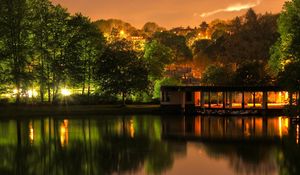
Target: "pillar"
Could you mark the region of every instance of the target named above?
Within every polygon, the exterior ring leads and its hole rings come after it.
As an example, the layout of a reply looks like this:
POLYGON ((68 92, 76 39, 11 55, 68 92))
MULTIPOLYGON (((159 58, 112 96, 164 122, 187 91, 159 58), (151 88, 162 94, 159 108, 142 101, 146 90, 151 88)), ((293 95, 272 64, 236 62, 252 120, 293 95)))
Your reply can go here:
POLYGON ((161 102, 165 102, 166 101, 165 98, 165 92, 163 91, 160 92, 161 98, 161 102))
POLYGON ((269 92, 265 91, 263 93, 263 100, 262 109, 267 109, 268 107, 268 93, 269 92))
POLYGON ((231 104, 233 103, 232 92, 229 92, 229 107, 231 110, 233 105, 231 104))
POLYGON ((201 107, 205 107, 205 92, 203 91, 201 91, 200 98, 200 102, 201 100, 200 105, 201 107))
POLYGON ((297 104, 299 107, 300 103, 300 90, 298 93, 298 97, 297 104))
POLYGON ((227 108, 226 107, 226 92, 223 91, 222 93, 223 97, 223 109, 227 108))
POLYGON ((182 99, 181 106, 183 110, 184 111, 185 111, 186 103, 186 93, 184 92, 182 92, 182 99))
POLYGON ((289 105, 291 105, 292 107, 293 103, 293 93, 292 92, 288 92, 289 98, 289 105))
POLYGON ((242 109, 246 108, 245 107, 245 94, 243 90, 242 95, 242 109))
POLYGON ((208 95, 208 108, 211 108, 211 92, 209 90, 208 95))
POLYGON ((256 93, 254 91, 253 96, 253 107, 256 107, 256 93))

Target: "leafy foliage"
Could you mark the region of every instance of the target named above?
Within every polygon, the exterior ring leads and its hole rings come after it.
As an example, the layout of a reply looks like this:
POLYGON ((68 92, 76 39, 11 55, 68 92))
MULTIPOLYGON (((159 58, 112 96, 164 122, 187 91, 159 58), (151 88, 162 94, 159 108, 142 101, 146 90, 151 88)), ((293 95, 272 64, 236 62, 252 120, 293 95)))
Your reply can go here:
POLYGON ((173 33, 164 31, 165 32, 159 32, 155 33, 152 39, 158 41, 159 43, 164 45, 172 49, 173 54, 175 63, 176 62, 184 62, 188 61, 192 59, 192 55, 191 51, 188 46, 187 46, 185 37, 183 36, 179 36, 173 33))
POLYGON ((227 67, 219 65, 211 65, 207 67, 207 68, 204 72, 202 76, 202 83, 206 85, 219 86, 224 86, 229 85, 233 82, 232 81, 230 78, 233 74, 231 70, 227 67))
POLYGON ((130 43, 124 40, 119 40, 112 43, 107 47, 101 57, 100 56, 96 63, 97 65, 95 75, 97 80, 103 91, 115 94, 122 94, 123 98, 123 102, 125 102, 125 97, 133 92, 144 90, 148 87, 148 70, 144 62, 139 58, 138 59, 137 53, 132 50, 130 43))
POLYGON ((163 77, 164 69, 166 65, 172 63, 173 60, 171 59, 173 58, 172 51, 169 47, 164 46, 164 45, 159 43, 155 40, 152 40, 154 41, 148 43, 145 47, 144 59, 147 64, 149 69, 149 73, 150 79, 154 80, 159 79, 163 77))
POLYGON ((277 42, 272 48, 271 53, 272 53, 272 57, 270 61, 269 61, 271 66, 272 66, 274 72, 278 73, 278 72, 282 71, 287 64, 293 62, 299 62, 300 60, 300 25, 299 27, 300 19, 299 15, 300 11, 300 1, 298 0, 293 0, 285 3, 283 10, 278 20, 278 30, 280 34, 280 37, 277 42))

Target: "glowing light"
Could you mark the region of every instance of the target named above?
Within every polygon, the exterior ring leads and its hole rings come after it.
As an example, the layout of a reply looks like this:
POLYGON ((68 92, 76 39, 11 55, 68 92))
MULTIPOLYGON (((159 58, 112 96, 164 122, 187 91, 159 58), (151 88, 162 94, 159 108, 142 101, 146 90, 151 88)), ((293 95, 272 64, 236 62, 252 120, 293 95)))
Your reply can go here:
POLYGON ((69 90, 65 88, 63 88, 62 90, 61 88, 61 93, 63 96, 67 96, 71 95, 71 94, 70 90, 69 90))
POLYGON ((286 101, 289 97, 289 93, 287 92, 285 92, 285 99, 286 101))
POLYGON ((279 117, 278 121, 279 123, 279 136, 282 137, 282 117, 279 117))
POLYGON ((121 30, 120 33, 121 36, 124 36, 125 35, 125 31, 123 30, 121 30))
POLYGON ((299 124, 297 125, 296 134, 296 143, 299 144, 299 124))
POLYGON ((35 90, 30 90, 28 92, 27 91, 28 97, 32 98, 33 97, 37 97, 38 95, 37 91, 35 90))
POLYGON ((17 94, 19 91, 16 89, 14 89, 13 92, 15 94, 17 94))

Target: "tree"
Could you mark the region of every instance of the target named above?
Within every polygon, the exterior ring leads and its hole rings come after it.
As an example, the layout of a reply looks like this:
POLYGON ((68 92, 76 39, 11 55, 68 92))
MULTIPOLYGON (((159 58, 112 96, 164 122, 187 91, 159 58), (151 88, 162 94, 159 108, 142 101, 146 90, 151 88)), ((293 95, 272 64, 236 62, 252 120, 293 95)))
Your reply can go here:
POLYGON ((95 79, 97 80, 103 91, 113 94, 122 94, 122 99, 124 106, 126 96, 138 91, 145 90, 148 86, 148 71, 144 62, 138 57, 136 52, 132 50, 131 44, 124 40, 118 40, 108 45, 104 51, 101 57, 100 56, 96 63, 95 79))
POLYGON ((155 33, 156 32, 160 32, 165 30, 165 29, 161 27, 157 24, 153 22, 148 22, 143 26, 142 31, 143 31, 149 35, 151 35, 155 33))
POLYGON ((280 37, 277 42, 273 47, 271 51, 272 51, 272 57, 270 60, 270 65, 272 65, 273 71, 279 73, 277 72, 283 71, 284 67, 288 64, 293 62, 298 63, 299 63, 300 59, 300 25, 299 27, 300 19, 300 1, 298 0, 293 0, 285 3, 285 4, 278 20, 278 30, 280 34, 280 37))
POLYGON ((209 26, 211 27, 208 28, 208 32, 211 36, 211 40, 213 41, 215 41, 219 38, 225 35, 229 30, 228 24, 227 22, 222 20, 217 19, 213 21, 212 21, 209 26))
POLYGON ((193 49, 193 54, 195 55, 201 52, 201 53, 205 53, 206 49, 212 44, 212 41, 207 39, 201 39, 203 40, 199 40, 195 41, 192 47, 193 49))
POLYGON ((69 61, 67 63, 67 70, 70 81, 73 87, 82 87, 82 94, 84 94, 87 86, 87 94, 89 98, 91 91, 91 85, 93 81, 93 71, 95 68, 95 64, 96 58, 100 56, 102 52, 104 45, 104 38, 102 34, 92 22, 88 18, 81 15, 81 14, 77 14, 71 18, 68 25, 71 27, 72 35, 69 44, 67 48, 67 56, 69 61))
POLYGON ((270 57, 270 50, 271 46, 275 43, 278 37, 278 34, 276 25, 277 15, 268 14, 262 15, 257 15, 251 8, 243 18, 237 18, 230 23, 229 30, 229 34, 225 36, 224 40, 220 45, 223 49, 219 51, 221 51, 221 55, 224 59, 223 58, 224 62, 228 62, 235 63, 237 66, 244 63, 245 60, 250 62, 253 61, 260 62, 266 65, 270 57))
POLYGON ((121 30, 125 31, 125 32, 130 34, 136 32, 137 29, 135 28, 130 24, 121 20, 115 19, 109 19, 107 20, 98 20, 94 22, 94 23, 101 32, 105 34, 109 34, 112 33, 113 30, 116 29, 120 31, 121 30))
POLYGON ((263 85, 269 84, 271 83, 271 79, 270 77, 264 69, 264 65, 257 62, 252 62, 250 63, 244 63, 244 64, 239 66, 236 71, 234 77, 234 83, 237 85, 244 86, 263 85))
POLYGON ((16 89, 16 103, 19 103, 22 91, 22 89, 26 89, 26 83, 28 79, 28 63, 29 61, 27 56, 29 53, 28 45, 29 47, 29 22, 26 18, 28 14, 27 5, 26 0, 0 0, 0 32, 1 38, 0 45, 2 45, 2 50, 4 53, 1 57, 8 62, 9 77, 10 81, 16 89))
POLYGON ((154 86, 153 98, 158 99, 160 98, 161 94, 161 86, 176 86, 181 85, 180 81, 178 79, 172 78, 162 78, 164 79, 157 80, 155 81, 154 86))
POLYGON ((202 76, 201 81, 202 83, 206 85, 217 86, 221 86, 230 85, 232 80, 231 80, 233 76, 233 73, 231 69, 227 67, 219 65, 211 65, 207 67, 202 76), (225 77, 227 78, 224 78, 225 77))
POLYGON ((298 62, 292 62, 294 63, 290 63, 285 66, 285 69, 278 74, 278 81, 279 85, 287 88, 290 92, 294 92, 299 91, 300 83, 300 63, 298 62))
POLYGON ((144 59, 147 64, 149 70, 149 74, 150 80, 156 80, 162 78, 163 76, 164 69, 166 65, 171 63, 172 61, 172 50, 164 45, 159 43, 155 40, 152 41, 146 44, 145 48, 144 59))
POLYGON ((184 36, 179 36, 173 33, 164 31, 165 32, 158 32, 153 35, 152 40, 155 40, 164 45, 172 49, 172 50, 174 57, 174 61, 177 62, 184 62, 189 61, 192 59, 192 55, 191 51, 188 47, 186 43, 186 40, 184 36))
MULTIPOLYGON (((44 100, 45 92, 48 80, 47 76, 50 72, 46 68, 50 66, 50 60, 49 60, 51 56, 49 50, 51 38, 52 37, 50 29, 51 25, 51 14, 54 7, 48 0, 31 0, 29 4, 31 11, 29 18, 31 22, 30 27, 31 27, 30 31, 33 37, 31 41, 32 43, 32 52, 34 55, 35 63, 33 73, 34 71, 34 75, 37 79, 36 81, 38 82, 40 95, 40 100, 43 104, 44 100)), ((50 96, 47 100, 50 101, 50 96)))

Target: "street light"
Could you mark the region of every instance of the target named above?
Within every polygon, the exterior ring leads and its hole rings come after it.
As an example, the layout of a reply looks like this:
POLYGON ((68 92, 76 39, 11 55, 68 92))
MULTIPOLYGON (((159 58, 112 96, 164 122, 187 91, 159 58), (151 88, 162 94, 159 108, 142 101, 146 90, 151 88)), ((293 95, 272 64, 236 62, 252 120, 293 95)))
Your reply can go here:
POLYGON ((63 88, 62 90, 61 88, 61 93, 63 96, 67 96, 71 95, 71 94, 70 90, 69 90, 65 88, 63 88))

